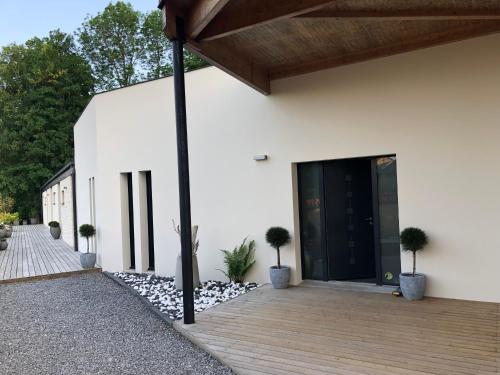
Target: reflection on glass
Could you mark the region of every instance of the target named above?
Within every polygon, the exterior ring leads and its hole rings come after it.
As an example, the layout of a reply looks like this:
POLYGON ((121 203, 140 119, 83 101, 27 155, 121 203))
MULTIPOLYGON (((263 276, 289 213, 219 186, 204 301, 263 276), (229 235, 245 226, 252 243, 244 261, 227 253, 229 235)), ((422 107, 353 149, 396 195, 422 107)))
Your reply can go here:
POLYGON ((382 280, 384 284, 395 285, 399 285, 399 273, 401 272, 400 255, 399 223, 398 212, 397 180, 396 169, 396 157, 382 157, 377 159, 378 194, 379 202, 380 234, 381 259, 382 271, 382 280))
POLYGON ((303 265, 304 273, 303 277, 307 279, 323 279, 324 261, 321 246, 321 197, 320 192, 322 187, 320 184, 321 163, 309 163, 300 165, 300 174, 301 178, 300 191, 300 202, 302 218, 301 233, 301 239, 303 254, 303 265))

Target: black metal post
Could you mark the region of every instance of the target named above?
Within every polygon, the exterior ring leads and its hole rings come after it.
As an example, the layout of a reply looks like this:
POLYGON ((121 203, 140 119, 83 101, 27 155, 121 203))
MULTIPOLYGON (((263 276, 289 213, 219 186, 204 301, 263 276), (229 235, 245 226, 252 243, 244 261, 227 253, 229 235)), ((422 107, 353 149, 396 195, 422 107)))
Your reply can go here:
POLYGON ((173 48, 174 85, 175 93, 176 126, 177 138, 178 168, 180 211, 181 245, 181 251, 183 283, 183 302, 184 324, 190 324, 194 323, 193 269, 192 268, 192 246, 191 223, 190 193, 189 170, 188 145, 187 135, 185 89, 184 75, 183 46, 185 42, 184 23, 183 19, 176 17, 176 27, 177 33, 176 38, 172 40, 173 48))

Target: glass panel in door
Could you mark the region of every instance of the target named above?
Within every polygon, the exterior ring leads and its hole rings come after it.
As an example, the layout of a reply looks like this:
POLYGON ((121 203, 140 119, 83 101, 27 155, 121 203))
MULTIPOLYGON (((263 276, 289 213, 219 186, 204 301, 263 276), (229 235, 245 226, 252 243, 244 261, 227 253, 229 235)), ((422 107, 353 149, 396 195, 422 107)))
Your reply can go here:
POLYGON ((322 192, 323 187, 322 174, 322 163, 311 163, 301 164, 298 166, 299 178, 299 194, 301 218, 301 236, 302 256, 303 278, 310 279, 322 280, 326 279, 325 271, 327 259, 325 257, 322 242, 322 192))
POLYGON ((380 230, 381 270, 382 268, 382 283, 390 285, 399 285, 399 274, 401 270, 399 228, 396 163, 396 156, 382 157, 376 159, 376 164, 378 187, 378 198, 380 230))

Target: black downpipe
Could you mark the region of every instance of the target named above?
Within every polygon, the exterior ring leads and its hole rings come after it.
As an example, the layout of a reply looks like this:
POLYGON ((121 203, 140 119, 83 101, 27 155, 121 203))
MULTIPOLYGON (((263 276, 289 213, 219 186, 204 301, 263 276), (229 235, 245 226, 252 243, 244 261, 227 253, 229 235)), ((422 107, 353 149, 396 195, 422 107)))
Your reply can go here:
POLYGON ((193 273, 192 264, 191 212, 190 199, 189 162, 188 149, 186 110, 183 51, 183 47, 185 40, 184 20, 178 17, 176 19, 176 29, 177 33, 176 38, 172 40, 173 50, 174 85, 175 95, 176 125, 178 162, 179 195, 180 207, 181 251, 183 281, 183 302, 184 324, 194 324, 194 318, 193 273))

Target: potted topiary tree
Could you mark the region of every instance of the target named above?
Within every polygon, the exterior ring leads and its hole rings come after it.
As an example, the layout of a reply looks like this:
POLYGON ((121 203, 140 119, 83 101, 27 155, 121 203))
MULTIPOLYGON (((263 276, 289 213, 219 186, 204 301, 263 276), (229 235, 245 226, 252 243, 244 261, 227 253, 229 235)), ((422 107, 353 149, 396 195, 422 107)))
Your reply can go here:
POLYGON ((6 239, 7 233, 7 231, 4 224, 0 224, 0 251, 6 250, 8 246, 8 243, 6 239))
POLYGON ((61 234, 61 230, 60 225, 57 221, 52 221, 48 223, 48 225, 50 228, 50 233, 54 239, 59 239, 61 234))
POLYGON ((416 253, 421 250, 427 245, 428 241, 426 233, 418 228, 410 227, 402 230, 400 237, 402 247, 404 251, 409 251, 413 253, 413 271, 410 273, 400 273, 400 286, 404 297, 409 300, 419 300, 423 298, 425 293, 426 279, 424 274, 416 273, 416 253))
POLYGON ((266 233, 266 240, 277 252, 277 265, 271 266, 270 269, 270 277, 273 288, 279 289, 283 289, 288 287, 289 282, 290 278, 290 267, 281 265, 280 256, 280 248, 290 242, 290 236, 289 231, 281 227, 271 227, 266 233))
POLYGON ((80 260, 82 268, 86 269, 93 268, 96 262, 96 253, 90 253, 89 246, 89 239, 95 235, 96 231, 93 225, 88 224, 84 224, 80 226, 79 230, 81 237, 86 238, 87 242, 87 252, 80 254, 80 260))

